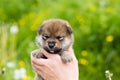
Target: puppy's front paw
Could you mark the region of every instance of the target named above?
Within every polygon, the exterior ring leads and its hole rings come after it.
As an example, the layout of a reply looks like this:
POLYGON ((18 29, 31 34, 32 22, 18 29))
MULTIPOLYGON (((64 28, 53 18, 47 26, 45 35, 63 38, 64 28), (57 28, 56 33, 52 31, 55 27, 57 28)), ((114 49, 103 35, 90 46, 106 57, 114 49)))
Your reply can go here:
POLYGON ((42 58, 43 56, 43 54, 39 51, 41 50, 34 50, 32 53, 33 57, 38 58, 42 58))
POLYGON ((61 58, 64 63, 71 62, 73 60, 71 55, 64 53, 61 55, 61 58))

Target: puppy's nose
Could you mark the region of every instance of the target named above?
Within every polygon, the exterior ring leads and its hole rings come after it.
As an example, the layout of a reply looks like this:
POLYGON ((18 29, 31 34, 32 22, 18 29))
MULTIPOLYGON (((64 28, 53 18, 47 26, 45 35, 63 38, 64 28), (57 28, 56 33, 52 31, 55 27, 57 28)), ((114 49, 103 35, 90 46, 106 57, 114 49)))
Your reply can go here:
POLYGON ((54 48, 55 44, 54 42, 49 42, 48 44, 49 48, 54 48))

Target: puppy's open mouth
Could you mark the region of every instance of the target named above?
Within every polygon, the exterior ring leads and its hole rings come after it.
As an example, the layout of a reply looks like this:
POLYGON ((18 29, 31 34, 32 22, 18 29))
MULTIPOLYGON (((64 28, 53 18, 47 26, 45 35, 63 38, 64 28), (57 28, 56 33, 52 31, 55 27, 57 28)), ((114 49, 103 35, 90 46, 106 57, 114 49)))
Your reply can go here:
POLYGON ((44 48, 48 53, 55 54, 59 54, 60 53, 62 49, 60 48, 58 48, 50 49, 46 47, 44 48))

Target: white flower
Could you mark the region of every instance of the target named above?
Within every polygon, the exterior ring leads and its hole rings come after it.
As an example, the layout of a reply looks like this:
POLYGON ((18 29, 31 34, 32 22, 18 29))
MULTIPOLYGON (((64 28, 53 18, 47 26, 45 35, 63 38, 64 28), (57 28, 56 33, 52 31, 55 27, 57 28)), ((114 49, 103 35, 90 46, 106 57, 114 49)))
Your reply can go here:
POLYGON ((105 0, 100 0, 100 4, 101 6, 105 6, 105 0))
POLYGON ((14 72, 14 79, 17 80, 18 80, 24 77, 25 75, 26 77, 26 69, 24 68, 19 68, 21 69, 16 69, 14 72))
POLYGON ((15 70, 14 73, 14 79, 16 80, 20 79, 20 74, 19 70, 15 70))
POLYGON ((18 71, 20 71, 21 77, 27 76, 26 75, 26 70, 23 68, 22 68, 18 71))
POLYGON ((16 65, 12 62, 7 62, 7 67, 12 68, 16 65))
POLYGON ((107 70, 106 69, 105 74, 106 78, 110 78, 108 79, 111 80, 111 78, 113 75, 114 74, 109 72, 111 71, 107 70))
POLYGON ((14 26, 11 26, 10 31, 12 34, 16 34, 18 31, 18 27, 16 25, 12 25, 14 26))

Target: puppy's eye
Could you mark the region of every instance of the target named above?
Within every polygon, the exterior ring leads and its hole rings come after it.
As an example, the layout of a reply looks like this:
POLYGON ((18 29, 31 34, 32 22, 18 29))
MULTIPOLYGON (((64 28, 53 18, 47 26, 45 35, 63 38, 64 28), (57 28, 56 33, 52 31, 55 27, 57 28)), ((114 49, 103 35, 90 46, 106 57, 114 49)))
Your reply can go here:
POLYGON ((55 38, 61 41, 65 38, 61 36, 58 36, 55 38))
POLYGON ((41 37, 45 40, 49 38, 48 36, 43 36, 41 37))

